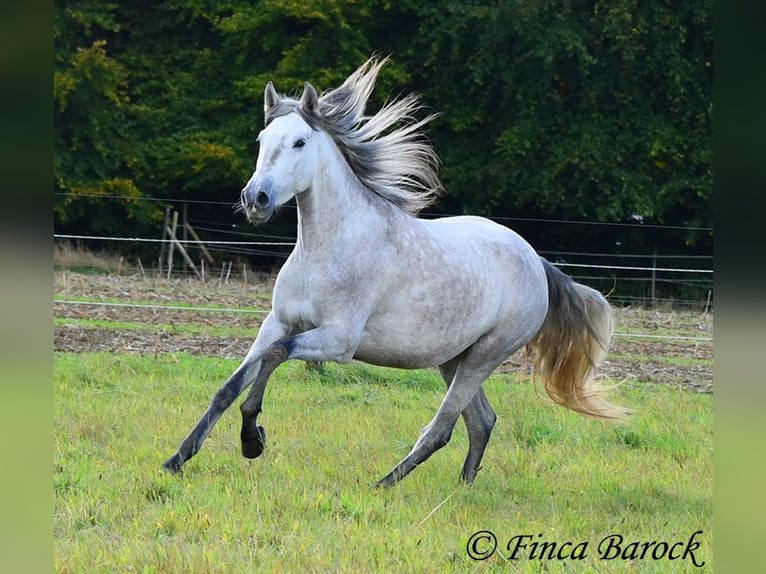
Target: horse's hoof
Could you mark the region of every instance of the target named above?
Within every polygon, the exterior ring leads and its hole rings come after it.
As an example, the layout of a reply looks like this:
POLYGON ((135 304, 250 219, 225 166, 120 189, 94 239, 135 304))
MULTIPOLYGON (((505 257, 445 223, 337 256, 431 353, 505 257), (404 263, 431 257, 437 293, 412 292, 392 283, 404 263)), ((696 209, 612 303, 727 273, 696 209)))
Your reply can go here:
POLYGON ((256 458, 262 454, 266 440, 266 434, 265 429, 261 426, 256 426, 256 432, 247 435, 246 437, 244 432, 241 437, 241 444, 242 454, 245 458, 252 459, 256 458))
POLYGON ((163 469, 169 473, 174 475, 177 474, 182 475, 182 464, 180 460, 180 456, 177 454, 175 454, 162 464, 163 469))

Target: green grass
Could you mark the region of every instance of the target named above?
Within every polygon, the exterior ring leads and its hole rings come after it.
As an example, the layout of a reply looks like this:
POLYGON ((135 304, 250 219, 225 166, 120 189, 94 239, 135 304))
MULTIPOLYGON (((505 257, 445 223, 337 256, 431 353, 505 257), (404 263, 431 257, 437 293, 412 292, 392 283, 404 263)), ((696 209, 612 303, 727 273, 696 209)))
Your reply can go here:
POLYGON ((75 318, 69 318, 55 317, 54 326, 68 327, 67 326, 92 329, 103 329, 125 331, 146 331, 153 332, 162 331, 189 334, 204 334, 208 336, 235 337, 242 336, 253 337, 254 327, 234 327, 188 323, 174 323, 127 321, 118 321, 105 319, 75 318))
POLYGON ((627 425, 616 426, 582 418, 538 397, 532 387, 507 376, 494 376, 485 386, 499 419, 475 485, 464 487, 456 482, 468 442, 460 421, 450 443, 393 489, 381 491, 370 486, 404 456, 441 401, 444 386, 435 372, 380 369, 359 365, 326 365, 324 373, 308 372, 300 362, 278 368, 267 389, 260 421, 270 436, 265 455, 252 462, 239 456, 239 409, 226 412, 198 455, 185 466, 184 477, 168 476, 159 469, 206 407, 215 390, 238 363, 227 360, 174 354, 156 358, 102 353, 55 354, 54 544, 56 572, 685 572, 698 571, 688 560, 603 561, 598 558, 597 543, 608 534, 621 534, 628 541, 685 541, 699 529, 697 557, 712 572, 712 397, 659 386, 623 384, 612 398, 638 411, 627 425), (520 551, 518 560, 502 560, 510 537, 531 534, 531 541, 588 542, 585 560, 539 560, 520 551), (466 554, 467 539, 478 530, 493 530, 499 541, 498 552, 484 562, 473 561, 466 554))

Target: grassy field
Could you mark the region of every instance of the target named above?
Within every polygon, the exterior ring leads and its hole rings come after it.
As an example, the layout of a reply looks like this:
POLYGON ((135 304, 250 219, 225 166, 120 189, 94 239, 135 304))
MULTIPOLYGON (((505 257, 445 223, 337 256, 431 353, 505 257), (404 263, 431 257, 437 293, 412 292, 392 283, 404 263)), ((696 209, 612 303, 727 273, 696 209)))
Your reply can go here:
POLYGON ((436 372, 387 370, 359 365, 327 365, 323 374, 306 370, 302 363, 286 363, 276 372, 266 392, 260 423, 266 427, 270 437, 264 457, 250 462, 239 455, 239 411, 234 407, 223 417, 198 455, 186 465, 183 477, 165 475, 160 467, 204 410, 217 387, 237 365, 236 360, 179 354, 55 353, 54 543, 56 572, 675 572, 712 571, 712 395, 632 381, 615 390, 611 398, 636 410, 629 423, 617 426, 586 419, 549 403, 520 375, 496 375, 484 386, 499 418, 481 470, 473 486, 460 486, 457 480, 468 442, 461 420, 450 443, 395 488, 383 491, 370 487, 407 453, 423 425, 431 419, 443 395, 443 386, 436 372), (601 559, 608 535, 621 535, 624 555, 641 555, 634 542, 656 542, 641 559, 601 559), (497 537, 497 550, 481 562, 470 558, 467 549, 486 555, 492 547, 487 536, 470 537, 486 529, 497 537), (554 543, 567 559, 540 557, 542 541, 554 543), (520 535, 530 535, 512 560, 510 548, 520 535), (682 552, 696 531, 697 548, 682 558, 682 552))

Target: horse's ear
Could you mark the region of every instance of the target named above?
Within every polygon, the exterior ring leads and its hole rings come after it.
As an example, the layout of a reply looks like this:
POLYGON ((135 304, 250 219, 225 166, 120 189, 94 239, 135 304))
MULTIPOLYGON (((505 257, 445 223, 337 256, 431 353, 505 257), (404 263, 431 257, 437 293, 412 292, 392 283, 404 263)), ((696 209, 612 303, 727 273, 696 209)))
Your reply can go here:
POLYGON ((280 99, 274 87, 273 83, 269 81, 265 88, 264 97, 264 114, 268 113, 271 108, 278 103, 280 99))
POLYGON ((306 82, 305 84, 303 93, 301 99, 301 106, 305 111, 310 112, 316 112, 318 105, 318 95, 316 90, 310 83, 306 82))

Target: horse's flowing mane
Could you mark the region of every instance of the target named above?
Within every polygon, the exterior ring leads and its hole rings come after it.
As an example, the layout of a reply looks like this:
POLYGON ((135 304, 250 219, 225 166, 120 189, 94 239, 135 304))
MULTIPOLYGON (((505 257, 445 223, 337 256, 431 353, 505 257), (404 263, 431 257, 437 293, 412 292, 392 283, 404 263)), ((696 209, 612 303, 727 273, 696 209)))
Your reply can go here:
POLYGON ((366 104, 373 90, 378 73, 388 60, 372 57, 349 76, 341 86, 323 93, 319 98, 316 110, 308 113, 295 98, 282 97, 267 111, 265 119, 266 126, 275 118, 296 111, 315 129, 321 130, 331 136, 355 174, 365 187, 409 213, 414 214, 427 207, 441 190, 441 184, 438 176, 439 162, 438 156, 424 135, 423 127, 437 115, 435 113, 419 120, 414 116, 422 108, 415 93, 385 103, 378 112, 370 116, 365 115, 366 104))

